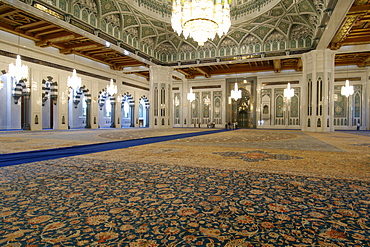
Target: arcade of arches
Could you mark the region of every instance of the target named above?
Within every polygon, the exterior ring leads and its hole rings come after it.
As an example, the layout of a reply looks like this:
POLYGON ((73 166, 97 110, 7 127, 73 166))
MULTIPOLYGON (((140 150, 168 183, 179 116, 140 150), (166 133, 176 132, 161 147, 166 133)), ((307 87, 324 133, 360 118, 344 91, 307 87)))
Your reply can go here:
MULTIPOLYGON (((4 86, 0 92, 1 105, 0 112, 0 129, 26 129, 34 130, 51 129, 120 127, 147 127, 151 128, 192 127, 196 124, 206 128, 207 123, 214 122, 217 128, 223 128, 227 122, 237 122, 240 128, 253 128, 300 129, 306 131, 325 132, 340 129, 356 129, 359 123, 361 129, 369 129, 369 68, 334 68, 333 63, 334 54, 331 50, 312 51, 302 56, 304 71, 291 71, 278 73, 240 73, 226 77, 203 78, 174 80, 173 75, 177 75, 171 67, 153 66, 150 69, 151 78, 148 85, 147 81, 131 75, 113 73, 104 65, 78 57, 60 57, 57 51, 49 48, 48 52, 21 38, 21 53, 29 58, 25 63, 29 66, 30 78, 28 82, 17 82, 5 72, 1 77, 4 86), (66 82, 71 73, 68 68, 74 63, 84 85, 76 90, 69 89, 66 82), (341 95, 341 89, 346 78, 350 78, 351 83, 354 87, 354 95, 347 97, 341 95), (111 77, 115 79, 118 89, 117 94, 111 95, 106 94, 105 89, 111 77), (242 99, 234 100, 229 97, 236 81, 242 93, 242 99), (294 90, 294 96, 289 100, 282 95, 288 81, 294 90), (191 102, 186 98, 191 86, 195 95, 195 100, 191 102), (322 61, 332 61, 332 66, 325 66, 322 61)), ((13 58, 17 36, 2 32, 1 36, 7 53, 3 52, 0 67, 5 68, 15 60, 13 58)))

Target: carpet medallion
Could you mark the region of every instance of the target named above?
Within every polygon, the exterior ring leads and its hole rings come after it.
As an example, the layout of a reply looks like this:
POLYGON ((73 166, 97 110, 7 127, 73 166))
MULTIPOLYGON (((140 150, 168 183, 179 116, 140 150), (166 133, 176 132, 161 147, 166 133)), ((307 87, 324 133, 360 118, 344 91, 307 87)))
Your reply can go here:
POLYGON ((265 173, 256 173, 238 170, 216 169, 165 165, 150 163, 131 163, 93 159, 73 158, 64 158, 16 166, 2 167, 0 175, 0 246, 7 246, 209 246, 369 246, 370 238, 370 224, 369 213, 370 199, 369 182, 351 180, 318 178, 265 173))

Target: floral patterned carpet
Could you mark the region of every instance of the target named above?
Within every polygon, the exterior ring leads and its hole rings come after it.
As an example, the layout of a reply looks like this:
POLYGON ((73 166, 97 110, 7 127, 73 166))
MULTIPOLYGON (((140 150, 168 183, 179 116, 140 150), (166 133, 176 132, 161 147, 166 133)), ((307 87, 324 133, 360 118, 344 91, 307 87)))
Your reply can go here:
MULTIPOLYGON (((228 166, 198 166, 191 155, 180 159, 188 147, 169 142, 88 155, 37 162, 0 168, 0 246, 209 246, 370 246, 370 182, 359 175, 360 180, 320 176, 290 174, 283 170, 285 165, 307 162, 316 151, 307 154, 308 150, 284 152, 277 149, 235 148, 229 146, 230 140, 225 141, 225 146, 215 142, 216 147, 208 148, 204 139, 201 146, 199 138, 194 138, 194 156, 212 157, 221 162, 239 162, 228 166), (281 164, 281 171, 254 172, 249 169, 252 164, 266 164, 281 164), (168 164, 156 156, 173 156, 168 164), (141 151, 145 153, 147 162, 137 154, 141 151)), ((328 150, 320 154, 335 161, 354 159, 355 148, 362 148, 355 161, 368 167, 360 173, 369 172, 369 146, 354 144, 369 143, 369 136, 362 139, 337 133, 325 138, 328 150), (342 142, 336 146, 339 138, 342 142)), ((322 136, 306 137, 320 146, 322 136)), ((299 138, 299 134, 281 139, 287 143, 299 138)), ((216 138, 211 134, 207 138, 216 138)), ((216 134, 222 139, 222 134, 216 134)))

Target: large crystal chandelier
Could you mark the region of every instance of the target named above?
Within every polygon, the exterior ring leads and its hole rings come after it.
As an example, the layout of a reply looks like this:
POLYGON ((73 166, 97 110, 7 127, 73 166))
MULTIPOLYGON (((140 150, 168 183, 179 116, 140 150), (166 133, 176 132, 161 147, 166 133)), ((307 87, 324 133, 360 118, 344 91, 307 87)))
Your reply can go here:
POLYGON ((172 27, 179 35, 183 32, 185 38, 192 37, 197 42, 199 46, 203 46, 208 39, 214 39, 217 32, 219 37, 227 33, 231 25, 230 16, 230 7, 228 1, 230 0, 173 0, 172 14, 171 21, 172 27))
POLYGON ((68 86, 69 87, 75 90, 77 90, 82 85, 81 78, 77 76, 76 71, 74 68, 73 71, 72 76, 68 76, 67 84, 68 86))
POLYGON ((107 85, 106 89, 107 89, 108 94, 112 96, 117 93, 117 85, 114 85, 114 83, 113 79, 110 79, 110 85, 107 85))
POLYGON ((24 65, 22 65, 22 63, 20 55, 17 55, 15 66, 13 63, 9 64, 9 68, 8 72, 12 78, 13 77, 16 78, 17 82, 18 81, 22 79, 28 79, 28 66, 24 65))
POLYGON ((238 83, 236 82, 235 81, 234 90, 231 90, 231 99, 232 97, 235 101, 241 98, 242 96, 242 91, 238 89, 238 83))
POLYGON ((192 90, 192 88, 190 88, 190 92, 188 93, 187 94, 187 99, 191 102, 195 100, 195 95, 192 90))
POLYGON ((349 80, 346 80, 345 85, 346 86, 342 86, 341 90, 341 94, 347 97, 348 97, 354 93, 354 89, 352 85, 351 87, 349 84, 349 80))
POLYGON ((290 87, 290 83, 289 82, 286 89, 284 89, 284 97, 289 99, 294 96, 294 89, 290 87))

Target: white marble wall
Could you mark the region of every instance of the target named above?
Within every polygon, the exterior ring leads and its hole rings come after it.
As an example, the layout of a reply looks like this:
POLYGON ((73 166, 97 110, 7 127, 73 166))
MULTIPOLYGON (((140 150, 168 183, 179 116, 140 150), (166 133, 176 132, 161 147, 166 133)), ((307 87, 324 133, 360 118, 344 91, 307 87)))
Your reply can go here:
MULTIPOLYGON (((76 68, 77 71, 84 71, 109 78, 116 79, 118 88, 116 99, 120 100, 123 94, 128 93, 133 96, 135 103, 135 118, 138 116, 139 102, 140 97, 145 96, 149 99, 149 91, 140 88, 136 88, 129 85, 122 85, 122 81, 142 87, 149 88, 149 83, 144 79, 139 78, 130 75, 126 75, 121 72, 113 71, 106 65, 95 62, 78 56, 70 55, 61 55, 57 49, 36 47, 32 41, 20 38, 20 46, 18 46, 18 38, 14 35, 0 31, 1 50, 14 53, 40 60, 68 67, 71 71, 66 70, 29 62, 22 62, 29 67, 29 80, 31 87, 31 95, 30 118, 31 130, 41 130, 43 125, 42 122, 48 120, 43 120, 42 93, 42 80, 51 75, 58 84, 58 98, 54 107, 54 116, 52 129, 68 129, 68 126, 72 128, 84 128, 86 121, 68 100, 71 96, 67 84, 68 76, 72 75, 72 68, 76 68), (39 120, 37 124, 35 121, 36 115, 39 120), (69 124, 69 116, 73 116, 71 120, 69 124)), ((12 95, 12 90, 13 86, 7 82, 7 74, 1 77, 5 82, 5 86, 0 92, 1 99, 0 110, 1 117, 0 124, 0 129, 21 129, 21 103, 15 104, 12 95)), ((104 80, 91 76, 77 74, 82 80, 82 84, 85 85, 91 95, 91 128, 99 128, 99 115, 98 98, 99 92, 109 84, 109 80, 104 80)), ((1 56, 0 63, 1 70, 8 70, 8 65, 15 62, 15 59, 5 56, 1 56)), ((117 102, 115 109, 115 117, 116 127, 121 127, 121 102, 117 102)), ((138 125, 136 120, 134 126, 138 125)))

